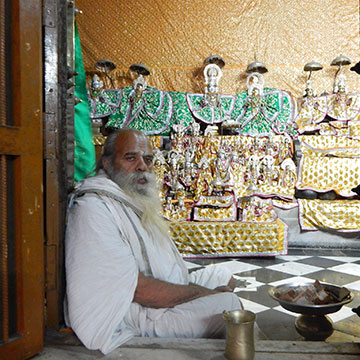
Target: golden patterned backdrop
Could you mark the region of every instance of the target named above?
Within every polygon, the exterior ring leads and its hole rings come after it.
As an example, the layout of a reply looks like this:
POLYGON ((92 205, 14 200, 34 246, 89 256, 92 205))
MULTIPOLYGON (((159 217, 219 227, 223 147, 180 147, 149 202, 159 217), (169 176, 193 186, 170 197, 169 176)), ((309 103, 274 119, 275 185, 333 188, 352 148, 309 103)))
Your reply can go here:
MULTIPOLYGON (((131 64, 143 62, 151 71, 148 84, 162 90, 194 92, 202 92, 204 87, 201 69, 204 59, 213 54, 221 55, 226 63, 220 85, 220 92, 226 94, 235 94, 246 89, 245 72, 248 64, 256 58, 265 63, 269 71, 265 76, 265 86, 288 90, 296 97, 300 97, 305 86, 306 75, 303 70, 304 64, 313 60, 321 63, 324 68, 312 75, 314 89, 319 94, 325 91, 332 92, 332 81, 337 68, 330 65, 331 61, 340 54, 350 58, 353 65, 360 60, 359 45, 359 0, 225 0, 221 1, 205 0, 76 0, 76 7, 84 13, 76 17, 81 40, 85 67, 89 75, 93 72, 95 62, 100 59, 108 59, 114 62, 117 67, 111 74, 115 79, 117 88, 130 85, 134 75, 128 70, 131 64)), ((349 92, 356 92, 360 90, 360 76, 346 66, 345 70, 349 92)))

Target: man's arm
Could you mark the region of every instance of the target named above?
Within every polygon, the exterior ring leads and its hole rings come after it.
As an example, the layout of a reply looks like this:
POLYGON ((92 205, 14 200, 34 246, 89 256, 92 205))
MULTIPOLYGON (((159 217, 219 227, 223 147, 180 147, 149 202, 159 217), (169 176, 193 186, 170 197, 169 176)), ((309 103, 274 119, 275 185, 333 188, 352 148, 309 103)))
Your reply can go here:
POLYGON ((225 291, 231 291, 231 289, 225 286, 212 290, 195 284, 181 285, 174 284, 148 277, 139 272, 138 282, 133 301, 138 303, 143 306, 155 308, 162 308, 173 307, 179 304, 201 297, 225 291))

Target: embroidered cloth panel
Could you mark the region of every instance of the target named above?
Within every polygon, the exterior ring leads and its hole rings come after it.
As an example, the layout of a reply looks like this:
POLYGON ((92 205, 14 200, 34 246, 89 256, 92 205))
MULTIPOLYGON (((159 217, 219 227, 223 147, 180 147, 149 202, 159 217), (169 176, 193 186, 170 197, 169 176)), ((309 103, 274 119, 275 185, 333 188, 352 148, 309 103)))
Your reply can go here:
POLYGON ((305 136, 299 136, 300 144, 300 148, 304 156, 323 156, 330 155, 338 157, 351 157, 360 156, 360 137, 354 137, 342 136, 340 137, 320 135, 309 135, 305 136))
POLYGON ((302 199, 298 199, 299 207, 300 225, 302 230, 308 230, 329 229, 347 232, 360 231, 360 201, 356 200, 331 200, 333 201, 313 199, 315 200, 302 199))
POLYGON ((360 137, 360 121, 349 121, 348 124, 350 136, 355 136, 360 137))
POLYGON ((170 229, 172 238, 183 257, 191 258, 202 257, 244 256, 268 255, 270 256, 283 254, 287 254, 287 225, 283 223, 280 219, 276 219, 274 222, 268 223, 223 222, 171 222, 170 229))
POLYGON ((307 189, 319 192, 325 192, 333 190, 338 194, 345 197, 350 197, 356 195, 350 190, 359 184, 360 164, 360 159, 356 158, 317 157, 313 156, 303 156, 300 162, 298 180, 295 187, 300 190, 305 190, 307 189))

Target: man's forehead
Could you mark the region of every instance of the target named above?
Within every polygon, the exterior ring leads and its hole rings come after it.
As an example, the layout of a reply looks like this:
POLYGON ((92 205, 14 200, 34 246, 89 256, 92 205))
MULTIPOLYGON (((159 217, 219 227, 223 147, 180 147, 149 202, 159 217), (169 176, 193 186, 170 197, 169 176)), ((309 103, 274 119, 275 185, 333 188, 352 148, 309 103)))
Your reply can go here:
POLYGON ((136 132, 127 132, 118 135, 116 142, 116 151, 123 153, 129 153, 133 152, 136 153, 140 152, 145 153, 152 153, 152 148, 148 139, 144 134, 136 132))

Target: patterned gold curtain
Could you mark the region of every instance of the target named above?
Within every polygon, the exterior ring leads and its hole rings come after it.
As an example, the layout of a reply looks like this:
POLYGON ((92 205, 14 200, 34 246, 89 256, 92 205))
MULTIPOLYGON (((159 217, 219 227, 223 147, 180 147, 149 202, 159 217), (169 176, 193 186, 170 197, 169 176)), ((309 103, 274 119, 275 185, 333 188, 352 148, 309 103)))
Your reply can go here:
POLYGON ((148 84, 162 90, 173 91, 202 92, 204 86, 202 67, 204 59, 213 53, 223 57, 226 63, 220 85, 220 92, 224 94, 234 94, 246 89, 246 67, 256 58, 266 64, 269 71, 265 76, 265 86, 289 91, 296 97, 300 97, 305 87, 307 74, 303 70, 304 64, 313 60, 319 62, 324 66, 322 70, 312 74, 312 84, 318 95, 325 91, 332 92, 333 80, 337 67, 329 65, 336 56, 344 55, 352 59, 352 65, 344 68, 349 92, 357 92, 360 88, 360 76, 348 69, 360 60, 359 47, 359 0, 319 0, 315 1, 295 0, 228 0, 224 1, 206 0, 135 0, 131 1, 117 0, 76 0, 76 7, 84 13, 77 17, 79 32, 81 37, 85 68, 89 76, 93 73, 95 61, 107 58, 116 64, 116 68, 111 74, 117 87, 131 85, 133 75, 129 70, 130 64, 143 63, 152 71, 148 79, 148 84))

